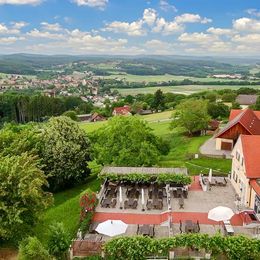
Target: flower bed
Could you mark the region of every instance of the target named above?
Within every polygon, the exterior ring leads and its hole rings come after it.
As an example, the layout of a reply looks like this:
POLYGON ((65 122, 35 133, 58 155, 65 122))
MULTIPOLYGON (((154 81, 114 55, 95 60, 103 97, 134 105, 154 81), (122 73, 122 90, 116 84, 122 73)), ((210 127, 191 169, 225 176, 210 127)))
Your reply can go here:
POLYGON ((81 207, 80 216, 80 229, 83 234, 86 233, 89 228, 94 212, 96 206, 98 202, 96 195, 96 193, 90 190, 88 190, 81 196, 80 201, 80 209, 81 207))

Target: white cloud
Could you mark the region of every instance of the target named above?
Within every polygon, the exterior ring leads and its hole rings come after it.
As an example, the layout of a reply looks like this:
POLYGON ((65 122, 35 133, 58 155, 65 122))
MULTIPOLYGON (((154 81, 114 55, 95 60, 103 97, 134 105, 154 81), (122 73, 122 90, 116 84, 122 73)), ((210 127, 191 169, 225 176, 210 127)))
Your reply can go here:
POLYGON ((73 0, 73 2, 77 4, 79 6, 84 6, 93 7, 101 9, 104 9, 107 4, 108 4, 108 0, 73 0))
POLYGON ((27 36, 29 36, 35 38, 39 38, 54 39, 54 40, 56 39, 60 39, 64 38, 64 35, 56 33, 52 33, 48 31, 39 31, 38 29, 34 29, 32 30, 28 32, 27 31, 27 36))
POLYGON ((202 17, 198 14, 185 13, 183 14, 175 17, 175 21, 178 23, 200 23, 204 24, 212 22, 212 20, 208 18, 204 18, 202 17))
POLYGON ((169 11, 177 12, 178 11, 176 7, 175 6, 170 4, 168 1, 164 0, 160 0, 159 5, 160 5, 160 9, 166 12, 169 11))
POLYGON ((229 35, 233 33, 234 32, 230 29, 222 28, 220 28, 211 27, 207 29, 207 32, 217 35, 229 35))
POLYGON ((108 23, 104 29, 102 30, 107 31, 108 31, 116 33, 123 33, 127 34, 131 36, 141 36, 146 35, 146 31, 142 28, 143 22, 144 21, 140 20, 139 21, 135 21, 131 23, 125 22, 115 21, 109 24, 108 23))
POLYGON ((145 9, 143 13, 143 21, 150 26, 152 26, 155 22, 157 18, 157 13, 154 9, 150 8, 146 9, 145 9))
POLYGON ((187 42, 199 44, 207 44, 205 43, 216 41, 218 39, 215 35, 203 33, 202 32, 200 33, 196 32, 194 33, 184 33, 179 36, 178 40, 182 42, 187 42))
POLYGON ((37 5, 43 2, 43 0, 0 0, 0 5, 6 4, 15 5, 37 5))
POLYGON ((251 32, 260 32, 260 20, 253 19, 244 17, 233 21, 233 28, 238 31, 251 32))
POLYGON ((250 15, 258 17, 260 17, 260 11, 256 9, 252 9, 254 8, 250 9, 247 9, 246 12, 247 13, 250 15))
POLYGON ((55 23, 53 24, 45 22, 42 22, 41 24, 44 30, 50 31, 54 31, 56 32, 62 30, 62 29, 59 23, 55 23))
POLYGON ((17 37, 12 36, 8 37, 0 37, 0 45, 9 45, 13 44, 19 40, 23 40, 26 38, 22 37, 17 37))
POLYGON ((18 22, 13 22, 11 23, 14 29, 20 30, 21 29, 24 27, 27 27, 25 26, 29 25, 29 23, 22 21, 18 22))
POLYGON ((260 42, 260 34, 249 34, 247 35, 242 35, 244 36, 238 35, 234 35, 236 36, 232 37, 232 41, 241 43, 248 44, 250 46, 252 44, 259 44, 260 42))

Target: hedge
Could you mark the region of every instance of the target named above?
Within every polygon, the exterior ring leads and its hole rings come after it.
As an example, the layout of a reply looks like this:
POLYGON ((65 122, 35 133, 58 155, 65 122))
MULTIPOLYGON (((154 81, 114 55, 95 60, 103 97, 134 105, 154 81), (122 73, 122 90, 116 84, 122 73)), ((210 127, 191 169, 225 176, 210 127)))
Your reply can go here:
POLYGON ((158 184, 170 183, 186 185, 191 184, 192 181, 190 176, 179 174, 164 173, 153 175, 137 173, 126 174, 106 173, 104 174, 99 174, 99 178, 102 179, 108 179, 112 181, 120 181, 141 182, 150 182, 154 181, 160 183, 158 184))
POLYGON ((115 259, 119 260, 123 259, 132 260, 139 260, 146 259, 146 257, 159 256, 168 256, 168 252, 172 249, 178 247, 185 247, 199 250, 204 249, 213 256, 224 255, 229 259, 236 260, 251 260, 260 259, 260 240, 252 239, 242 236, 227 236, 225 237, 219 234, 212 236, 205 234, 182 234, 169 238, 155 239, 148 237, 139 236, 131 237, 121 237, 110 240, 104 245, 105 259, 115 259))

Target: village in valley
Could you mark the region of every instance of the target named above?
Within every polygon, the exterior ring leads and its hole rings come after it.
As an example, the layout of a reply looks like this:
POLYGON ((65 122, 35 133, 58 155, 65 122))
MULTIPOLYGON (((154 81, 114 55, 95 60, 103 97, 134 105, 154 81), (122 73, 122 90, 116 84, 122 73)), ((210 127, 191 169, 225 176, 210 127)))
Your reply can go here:
POLYGON ((210 1, 136 0, 54 0, 0 0, 0 260, 172 260, 176 259, 247 260, 260 260, 260 22, 260 4, 257 0, 210 1))

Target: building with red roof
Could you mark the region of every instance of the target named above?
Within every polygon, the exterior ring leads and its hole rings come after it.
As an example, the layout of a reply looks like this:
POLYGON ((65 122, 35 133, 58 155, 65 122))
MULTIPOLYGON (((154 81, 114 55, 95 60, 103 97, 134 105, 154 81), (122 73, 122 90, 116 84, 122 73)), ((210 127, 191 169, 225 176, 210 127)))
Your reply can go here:
POLYGON ((122 107, 115 107, 112 114, 114 115, 112 116, 116 116, 119 115, 124 116, 131 115, 131 107, 126 105, 122 107))
POLYGON ((260 214, 260 135, 240 135, 240 136, 232 152, 233 159, 232 160, 232 165, 231 182, 240 198, 242 206, 253 209, 257 214, 260 214))
POLYGON ((215 136, 216 140, 216 149, 219 150, 232 150, 236 142, 241 134, 246 135, 260 135, 260 111, 254 111, 250 109, 247 109, 243 110, 231 110, 230 114, 229 121, 226 126, 219 131, 215 136))

